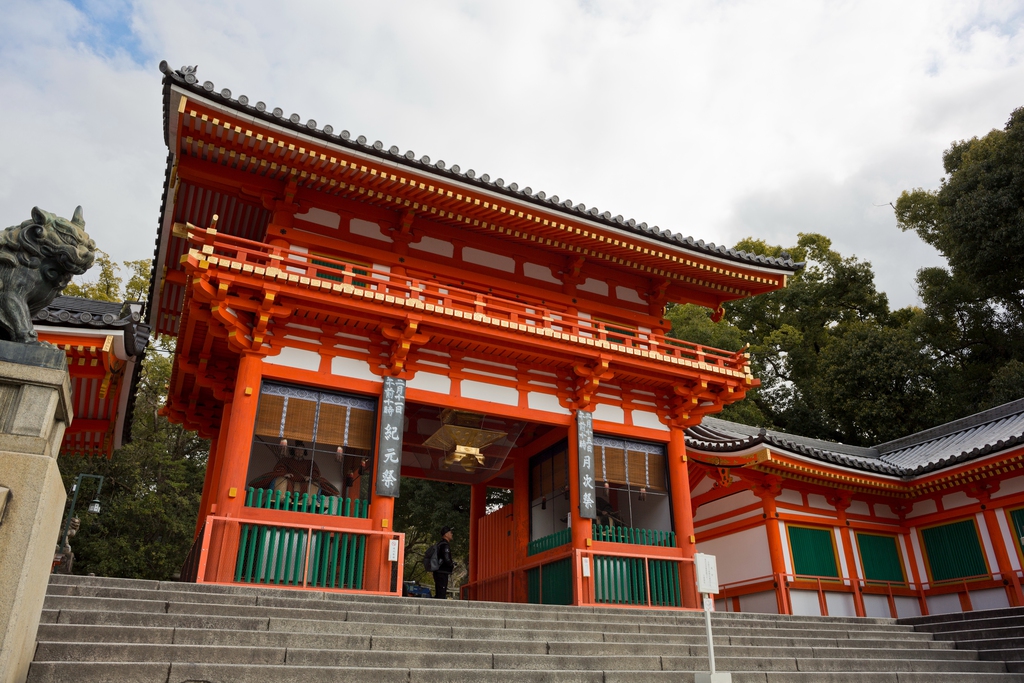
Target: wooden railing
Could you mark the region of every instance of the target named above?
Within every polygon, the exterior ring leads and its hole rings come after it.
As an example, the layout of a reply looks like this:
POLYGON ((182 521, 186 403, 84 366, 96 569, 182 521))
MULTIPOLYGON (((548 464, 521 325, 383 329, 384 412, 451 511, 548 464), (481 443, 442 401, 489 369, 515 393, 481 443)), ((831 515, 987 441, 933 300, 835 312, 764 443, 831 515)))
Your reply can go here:
POLYGON ((749 362, 743 350, 733 353, 669 337, 659 333, 605 322, 557 308, 550 303, 515 294, 505 296, 474 291, 440 279, 420 279, 330 258, 222 234, 213 229, 203 229, 187 225, 192 250, 187 257, 195 257, 203 268, 213 267, 283 281, 306 287, 356 296, 401 306, 408 306, 465 320, 490 323, 507 329, 533 332, 658 360, 660 356, 700 368, 743 377, 749 373, 749 362))
POLYGON ((636 545, 647 545, 663 547, 676 547, 676 537, 674 532, 621 526, 607 526, 594 523, 592 527, 592 538, 596 541, 612 542, 636 545))
POLYGON ((571 528, 567 528, 537 539, 530 541, 527 548, 527 555, 531 556, 565 545, 571 541, 571 528))
POLYGON ((202 544, 195 579, 196 583, 257 584, 289 588, 313 588, 343 592, 358 592, 401 596, 404 559, 404 534, 370 529, 348 529, 316 523, 269 522, 263 519, 233 518, 208 516, 201 537, 202 544), (233 576, 218 579, 207 577, 207 566, 212 550, 219 554, 228 553, 234 558, 233 576), (384 566, 392 561, 392 585, 382 590, 366 589, 365 576, 367 569, 384 566), (397 560, 388 560, 390 543, 397 541, 397 560))
POLYGON ((245 506, 263 509, 279 510, 347 517, 367 518, 369 502, 364 500, 321 495, 311 495, 307 493, 283 492, 271 489, 257 489, 250 487, 247 492, 245 506))

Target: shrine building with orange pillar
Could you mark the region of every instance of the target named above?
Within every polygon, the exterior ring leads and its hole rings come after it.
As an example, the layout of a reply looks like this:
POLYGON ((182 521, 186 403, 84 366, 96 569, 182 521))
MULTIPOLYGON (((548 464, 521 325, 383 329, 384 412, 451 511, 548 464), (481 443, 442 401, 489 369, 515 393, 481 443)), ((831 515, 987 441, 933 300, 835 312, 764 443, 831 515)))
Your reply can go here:
MULTIPOLYGON (((778 290, 802 264, 720 247, 359 137, 201 82, 193 68, 164 65, 163 91, 167 168, 148 318, 155 332, 178 338, 166 409, 168 416, 212 441, 194 544, 182 574, 189 581, 400 595, 405 543, 391 521, 403 478, 424 478, 472 486, 469 575, 461 593, 465 599, 677 609, 698 607, 691 566, 698 546, 720 555, 719 565, 748 562, 764 574, 732 574, 719 609, 791 611, 812 592, 826 613, 838 592, 858 615, 878 606, 860 580, 853 538, 865 502, 874 527, 901 539, 902 508, 884 523, 867 481, 903 480, 901 472, 860 474, 856 464, 781 450, 743 428, 707 418, 757 385, 746 356, 668 337, 667 303, 707 306, 720 319, 726 302, 778 290), (802 578, 782 542, 804 527, 825 531, 843 547, 835 577, 802 578), (487 514, 487 487, 511 489, 513 503, 487 514), (786 501, 801 498, 797 524, 788 525, 786 501), (745 535, 764 534, 764 541, 744 547, 745 535)), ((923 612, 929 607, 916 573, 904 582, 923 612)), ((899 499, 927 489, 908 485, 884 490, 899 499)), ((886 604, 900 606, 896 590, 886 604)))

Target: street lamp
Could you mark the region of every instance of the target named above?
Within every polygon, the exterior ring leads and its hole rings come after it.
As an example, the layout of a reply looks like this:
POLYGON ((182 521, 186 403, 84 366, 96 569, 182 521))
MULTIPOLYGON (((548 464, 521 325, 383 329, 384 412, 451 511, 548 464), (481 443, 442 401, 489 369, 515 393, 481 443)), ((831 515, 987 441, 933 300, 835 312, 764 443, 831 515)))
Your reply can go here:
POLYGON ((96 496, 88 505, 87 510, 89 513, 96 514, 100 513, 100 502, 99 498, 101 491, 104 479, 103 475, 79 474, 73 487, 74 494, 72 500, 65 523, 63 533, 57 549, 57 554, 63 553, 68 541, 68 535, 72 519, 73 519, 78 496, 80 492, 83 479, 97 479, 99 480, 96 492, 96 496))

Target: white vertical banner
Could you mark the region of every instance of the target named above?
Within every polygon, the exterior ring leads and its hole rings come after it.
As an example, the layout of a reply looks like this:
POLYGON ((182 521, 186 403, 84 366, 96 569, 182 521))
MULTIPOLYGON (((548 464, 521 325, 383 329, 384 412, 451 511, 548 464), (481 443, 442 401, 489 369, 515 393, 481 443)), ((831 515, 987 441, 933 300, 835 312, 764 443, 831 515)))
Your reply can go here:
POLYGON ((593 442, 592 413, 578 409, 576 416, 577 422, 578 465, 579 479, 578 483, 580 500, 579 510, 580 516, 584 518, 597 519, 597 513, 595 491, 595 476, 593 442))

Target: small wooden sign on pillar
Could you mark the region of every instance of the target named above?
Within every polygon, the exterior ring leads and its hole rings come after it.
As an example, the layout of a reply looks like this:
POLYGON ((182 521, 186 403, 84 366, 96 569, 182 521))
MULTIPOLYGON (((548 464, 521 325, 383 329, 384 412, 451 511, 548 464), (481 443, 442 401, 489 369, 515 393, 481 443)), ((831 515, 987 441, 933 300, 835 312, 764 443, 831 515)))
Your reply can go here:
POLYGON ((401 459, 404 428, 405 391, 406 385, 405 380, 388 376, 384 378, 377 463, 376 491, 379 496, 399 497, 401 459))

